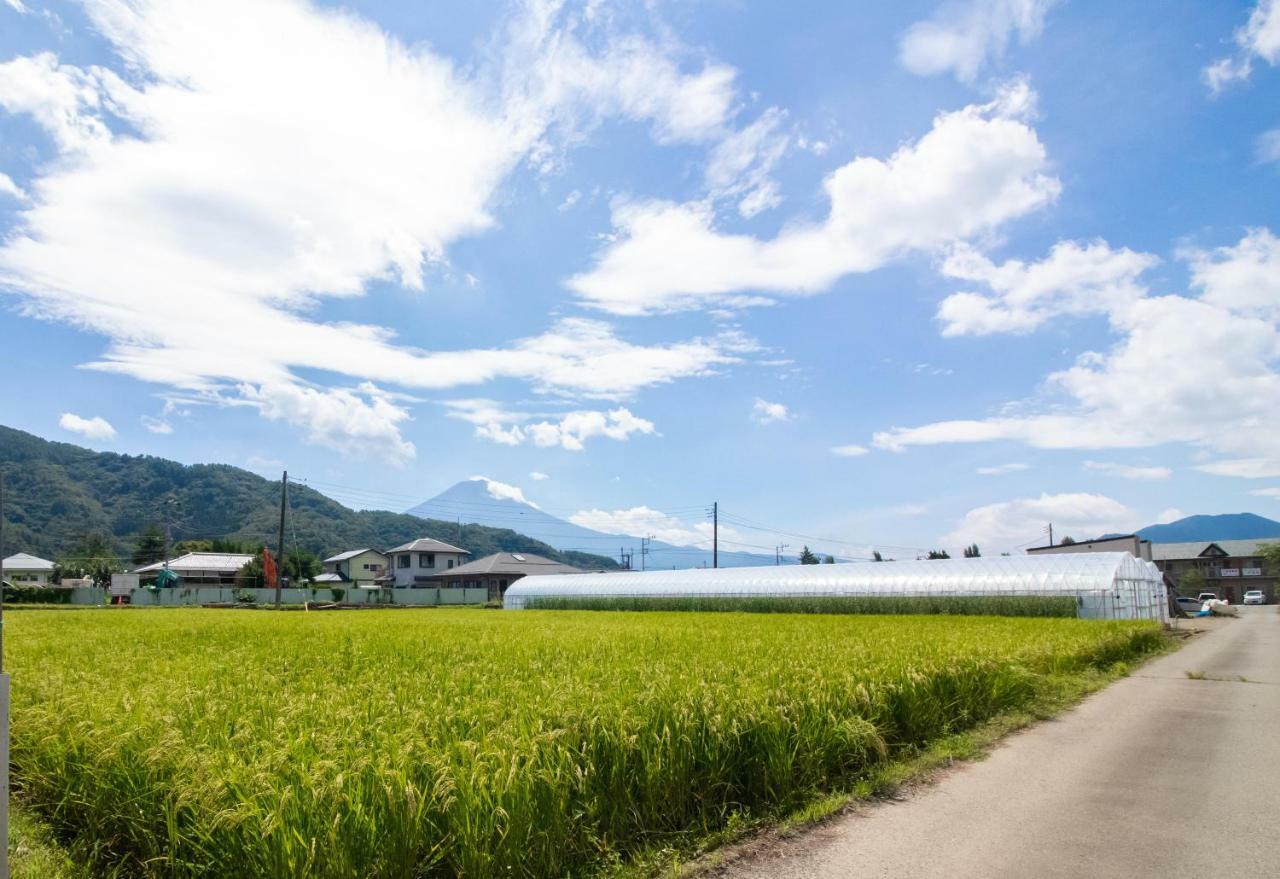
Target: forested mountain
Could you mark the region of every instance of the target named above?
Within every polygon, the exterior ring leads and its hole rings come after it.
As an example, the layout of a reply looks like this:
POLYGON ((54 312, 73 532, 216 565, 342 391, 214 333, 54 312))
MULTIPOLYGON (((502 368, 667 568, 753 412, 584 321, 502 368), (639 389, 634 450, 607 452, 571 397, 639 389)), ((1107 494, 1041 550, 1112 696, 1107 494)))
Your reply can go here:
MULTIPOLYGON (((138 538, 149 526, 169 522, 174 541, 224 539, 276 546, 279 523, 280 484, 230 465, 186 465, 156 457, 97 452, 70 444, 50 441, 0 425, 0 468, 5 476, 5 555, 23 551, 53 560, 70 553, 90 535, 102 535, 122 558, 129 557, 138 538)), ((614 560, 581 552, 564 552, 513 530, 467 524, 460 529, 457 523, 383 511, 354 511, 304 485, 291 484, 286 544, 323 556, 350 549, 369 547, 386 549, 426 535, 469 549, 474 559, 498 551, 531 552, 585 568, 617 568, 614 560)))

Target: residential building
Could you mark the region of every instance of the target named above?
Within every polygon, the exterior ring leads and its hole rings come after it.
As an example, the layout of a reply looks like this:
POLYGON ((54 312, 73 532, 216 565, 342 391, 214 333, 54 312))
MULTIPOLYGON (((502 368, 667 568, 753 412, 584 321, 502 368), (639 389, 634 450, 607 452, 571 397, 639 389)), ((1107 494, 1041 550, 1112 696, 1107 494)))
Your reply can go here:
POLYGON ((1259 552, 1264 545, 1280 543, 1280 537, 1266 539, 1230 540, 1153 544, 1153 561, 1182 592, 1181 581, 1191 570, 1198 570, 1204 577, 1204 587, 1194 589, 1198 593, 1202 591, 1213 592, 1220 598, 1232 603, 1240 603, 1246 590, 1262 590, 1269 604, 1276 600, 1277 576, 1265 568, 1259 552))
POLYGON ((18 553, 3 559, 3 579, 17 586, 44 587, 51 585, 54 562, 25 553, 18 553))
POLYGON ((432 538, 421 538, 386 551, 387 568, 380 582, 397 588, 434 586, 439 585, 432 580, 435 575, 449 571, 465 563, 470 552, 432 538))
POLYGON ((315 582, 336 583, 348 583, 359 588, 375 588, 379 585, 375 582, 384 575, 387 569, 387 555, 377 550, 365 548, 340 553, 323 561, 324 573, 316 578, 315 582))
POLYGON ((434 585, 457 588, 487 588, 490 600, 500 599, 511 584, 525 576, 545 574, 568 574, 587 573, 581 569, 551 560, 541 556, 527 553, 498 552, 437 575, 434 579, 434 585))
POLYGON ((1028 548, 1025 552, 1030 555, 1047 554, 1060 554, 1106 552, 1127 552, 1139 560, 1153 561, 1152 541, 1130 534, 1100 538, 1093 540, 1028 548))
MULTIPOLYGON (((182 585, 255 586, 260 584, 241 584, 237 582, 237 573, 257 556, 249 554, 233 553, 191 552, 168 561, 167 567, 181 578, 182 585)), ((157 562, 132 571, 145 581, 153 577, 166 566, 164 562, 157 562)))

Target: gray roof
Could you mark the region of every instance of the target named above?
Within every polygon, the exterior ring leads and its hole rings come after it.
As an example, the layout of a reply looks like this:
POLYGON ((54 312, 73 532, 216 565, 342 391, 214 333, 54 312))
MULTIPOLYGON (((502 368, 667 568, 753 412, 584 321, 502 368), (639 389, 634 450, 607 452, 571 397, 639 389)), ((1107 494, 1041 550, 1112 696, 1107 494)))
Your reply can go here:
POLYGON ((324 563, 335 563, 353 558, 367 552, 374 552, 380 555, 385 555, 381 551, 366 548, 343 552, 328 558, 324 559, 324 563))
POLYGON ((17 553, 2 560, 5 571, 51 571, 54 567, 54 562, 25 553, 17 553))
POLYGON ((541 556, 528 553, 499 552, 474 561, 439 573, 433 576, 440 578, 485 574, 502 575, 575 574, 586 572, 581 569, 551 560, 541 556))
MULTIPOLYGON (((234 573, 255 558, 257 554, 197 552, 192 552, 168 561, 168 567, 180 574, 191 571, 208 572, 216 571, 234 573)), ((164 567, 163 561, 135 569, 134 573, 143 573, 157 571, 164 567)))
POLYGON ((347 582, 344 576, 338 573, 326 572, 311 578, 313 582, 319 583, 336 582, 347 582))
POLYGON ((1152 559, 1158 561, 1196 559, 1211 545, 1219 546, 1229 557, 1245 557, 1258 555, 1259 548, 1266 545, 1280 543, 1280 537, 1263 539, 1203 541, 1172 543, 1152 543, 1152 559))
POLYGON ((470 555, 468 551, 432 538, 420 538, 387 551, 387 554, 398 552, 448 552, 466 554, 470 555))

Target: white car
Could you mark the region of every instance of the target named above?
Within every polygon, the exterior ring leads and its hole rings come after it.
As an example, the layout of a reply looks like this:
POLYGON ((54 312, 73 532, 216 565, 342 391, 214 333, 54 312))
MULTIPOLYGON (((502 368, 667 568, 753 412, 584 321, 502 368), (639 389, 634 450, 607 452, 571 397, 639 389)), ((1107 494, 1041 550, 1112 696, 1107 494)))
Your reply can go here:
POLYGON ((1260 590, 1250 590, 1244 593, 1243 604, 1248 605, 1260 605, 1265 604, 1265 600, 1264 593, 1260 590))

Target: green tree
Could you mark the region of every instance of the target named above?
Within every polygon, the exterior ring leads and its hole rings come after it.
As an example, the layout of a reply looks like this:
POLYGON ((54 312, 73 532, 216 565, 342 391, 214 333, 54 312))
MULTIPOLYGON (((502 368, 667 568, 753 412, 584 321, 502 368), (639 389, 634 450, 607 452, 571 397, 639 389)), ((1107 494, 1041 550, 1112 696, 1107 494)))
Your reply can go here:
POLYGON ((883 562, 884 559, 881 553, 877 550, 873 550, 873 562, 883 562))
POLYGON ((978 545, 975 543, 964 548, 963 554, 965 558, 979 558, 981 555, 978 545))
POLYGON ((1263 566, 1267 574, 1274 576, 1280 576, 1280 543, 1274 543, 1262 546, 1259 550, 1259 554, 1262 558, 1263 566))
POLYGON ((150 524, 137 538, 132 555, 132 561, 135 566, 142 566, 163 560, 165 549, 165 538, 161 529, 156 524, 150 524))
POLYGON ((823 564, 835 564, 836 561, 833 555, 827 554, 823 559, 823 564))
POLYGON ((799 562, 803 565, 811 565, 820 563, 818 557, 805 545, 799 557, 799 562))
POLYGON ((301 586, 322 572, 323 568, 321 561, 317 556, 305 550, 295 548, 286 554, 283 565, 285 574, 293 585, 301 586))
POLYGON ((939 559, 947 559, 951 558, 949 554, 946 550, 930 550, 926 558, 930 560, 939 559))
POLYGON ((1077 541, 1069 536, 1065 536, 1059 541, 1059 545, 1063 546, 1074 545, 1077 541))
POLYGON ((1203 572, 1197 568, 1192 568, 1180 577, 1177 584, 1178 592, 1188 596, 1197 596, 1202 592, 1209 591, 1208 582, 1203 572))
POLYGON ((110 584, 111 574, 124 571, 124 566, 114 552, 109 541, 99 533, 85 535, 73 551, 57 560, 53 574, 55 582, 60 582, 65 578, 77 578, 86 577, 92 579, 96 585, 103 586, 110 584))

